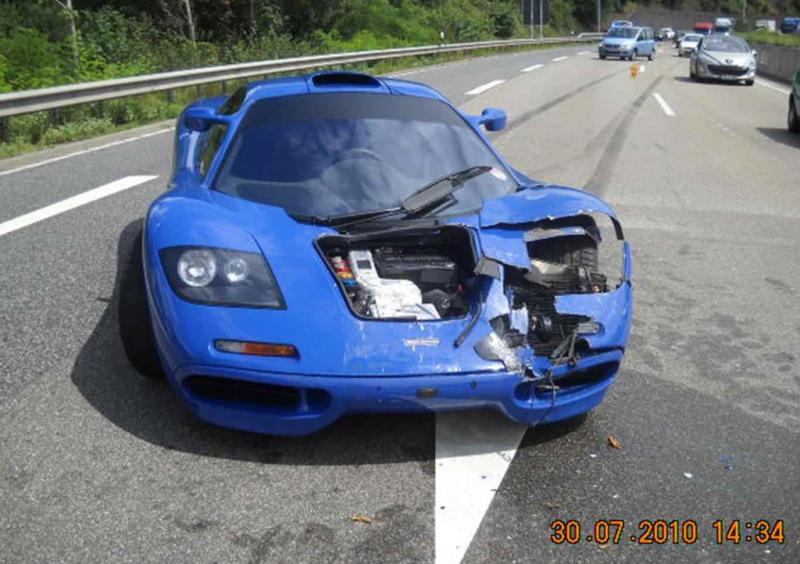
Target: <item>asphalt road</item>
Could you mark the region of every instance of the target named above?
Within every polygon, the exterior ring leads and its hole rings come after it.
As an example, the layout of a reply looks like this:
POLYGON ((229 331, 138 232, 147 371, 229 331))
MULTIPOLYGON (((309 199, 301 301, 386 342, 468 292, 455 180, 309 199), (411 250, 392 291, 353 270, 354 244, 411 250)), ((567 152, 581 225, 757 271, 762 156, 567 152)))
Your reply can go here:
MULTIPOLYGON (((446 483, 443 444, 457 434, 463 450, 479 459, 504 461, 474 528, 458 551, 466 562, 593 562, 597 561, 788 562, 800 561, 800 367, 796 345, 799 337, 800 139, 785 132, 786 94, 767 82, 750 87, 689 82, 688 63, 665 50, 636 79, 629 77, 629 62, 599 61, 588 46, 496 56, 410 72, 406 77, 432 84, 471 113, 492 105, 509 111, 509 128, 493 140, 514 165, 536 179, 582 187, 608 199, 616 207, 634 249, 635 322, 623 370, 605 402, 580 424, 519 430, 488 413, 460 417, 409 416, 351 417, 314 436, 298 439, 263 437, 214 428, 191 417, 163 383, 141 379, 126 363, 117 334, 115 305, 118 247, 127 243, 150 201, 167 185, 172 139, 162 125, 0 162, 0 224, 130 175, 159 175, 154 180, 0 236, 0 562, 108 562, 431 561, 460 499, 436 507, 436 485, 446 483), (551 543, 549 524, 554 519, 578 519, 583 526, 583 540, 597 519, 625 519, 625 533, 619 545, 551 543), (629 540, 644 519, 697 520, 697 544, 640 545, 629 540), (746 542, 745 522, 785 519, 785 544, 746 542), (715 544, 712 520, 742 520, 742 543, 715 544), (607 446, 611 434, 623 444, 620 450, 607 446), (373 519, 371 524, 353 522, 360 513, 373 519)), ((461 499, 474 495, 465 485, 461 499)))

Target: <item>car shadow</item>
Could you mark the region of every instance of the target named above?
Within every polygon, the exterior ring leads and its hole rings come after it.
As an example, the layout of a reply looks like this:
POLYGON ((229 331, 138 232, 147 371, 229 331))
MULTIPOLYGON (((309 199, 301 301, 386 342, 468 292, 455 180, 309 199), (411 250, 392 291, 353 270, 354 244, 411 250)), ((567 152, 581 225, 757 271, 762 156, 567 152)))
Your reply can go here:
POLYGON ((800 148, 800 135, 791 133, 787 129, 783 128, 758 127, 757 129, 760 133, 774 141, 779 142, 792 147, 800 148))
POLYGON ((745 87, 741 82, 717 80, 713 79, 703 79, 696 81, 687 76, 673 76, 674 81, 700 85, 714 85, 722 87, 745 87))
MULTIPOLYGON (((89 404, 113 424, 141 440, 163 448, 212 457, 288 465, 338 465, 383 464, 418 461, 432 473, 435 457, 435 419, 432 413, 408 415, 357 415, 345 417, 322 431, 306 437, 285 437, 262 435, 226 429, 208 424, 196 418, 179 400, 165 381, 142 376, 131 367, 124 352, 118 330, 117 309, 121 274, 131 245, 141 227, 141 220, 130 223, 121 233, 117 247, 117 272, 113 294, 101 318, 76 358, 70 379, 89 404)), ((564 425, 548 425, 537 428, 536 443, 554 439, 571 431, 575 421, 564 425)), ((476 454, 487 447, 476 443, 476 454)))

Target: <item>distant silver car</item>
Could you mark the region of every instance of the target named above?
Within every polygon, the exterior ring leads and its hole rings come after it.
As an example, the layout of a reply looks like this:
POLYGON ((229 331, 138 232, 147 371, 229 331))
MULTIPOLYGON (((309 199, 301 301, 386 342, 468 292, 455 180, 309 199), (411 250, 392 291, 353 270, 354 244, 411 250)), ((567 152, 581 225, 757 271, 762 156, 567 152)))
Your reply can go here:
POLYGON ((680 41, 678 45, 678 55, 681 57, 690 55, 694 52, 704 36, 699 34, 685 33, 680 41))
POLYGON ((757 68, 756 51, 752 50, 745 40, 736 36, 710 35, 702 40, 695 52, 691 55, 690 66, 690 77, 695 80, 710 79, 729 81, 743 81, 748 85, 753 85, 757 68))

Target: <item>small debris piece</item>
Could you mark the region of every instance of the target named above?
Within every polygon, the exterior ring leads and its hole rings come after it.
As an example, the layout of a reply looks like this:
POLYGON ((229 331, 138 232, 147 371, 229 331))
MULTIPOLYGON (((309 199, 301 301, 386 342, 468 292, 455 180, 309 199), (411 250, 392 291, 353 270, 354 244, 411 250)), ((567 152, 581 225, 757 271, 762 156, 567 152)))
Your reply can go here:
POLYGON ((684 476, 688 479, 690 479, 694 476, 691 473, 685 472, 684 471, 684 476))
POLYGON ((550 509, 550 510, 557 509, 561 507, 559 503, 555 502, 545 502, 544 504, 545 508, 550 509))
POLYGON ((592 458, 596 458, 597 456, 597 454, 590 454, 589 456, 592 458))
POLYGON ((608 440, 608 444, 613 448, 617 449, 621 449, 622 447, 622 443, 613 435, 609 435, 608 440))
POLYGON ((372 519, 372 518, 366 515, 358 514, 360 515, 355 515, 350 518, 353 522, 365 524, 371 524, 373 520, 372 519))

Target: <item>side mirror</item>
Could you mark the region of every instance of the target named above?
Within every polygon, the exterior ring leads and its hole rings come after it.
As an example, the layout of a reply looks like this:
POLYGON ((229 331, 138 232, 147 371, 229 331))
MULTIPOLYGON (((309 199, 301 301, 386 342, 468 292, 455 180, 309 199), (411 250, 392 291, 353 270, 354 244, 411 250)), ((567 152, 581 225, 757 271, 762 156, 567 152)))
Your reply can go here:
POLYGON ((183 114, 183 123, 189 130, 199 132, 205 132, 215 123, 228 123, 227 116, 220 115, 212 108, 201 106, 194 106, 185 110, 183 114))
POLYGON ((494 108, 487 108, 482 111, 478 121, 478 125, 483 125, 487 131, 500 131, 504 129, 506 125, 507 117, 505 110, 494 108))

